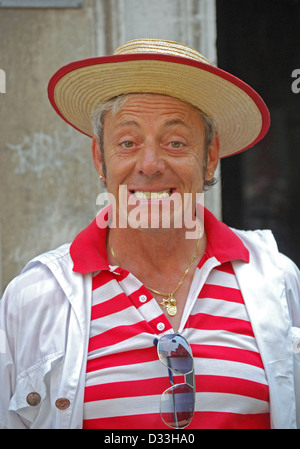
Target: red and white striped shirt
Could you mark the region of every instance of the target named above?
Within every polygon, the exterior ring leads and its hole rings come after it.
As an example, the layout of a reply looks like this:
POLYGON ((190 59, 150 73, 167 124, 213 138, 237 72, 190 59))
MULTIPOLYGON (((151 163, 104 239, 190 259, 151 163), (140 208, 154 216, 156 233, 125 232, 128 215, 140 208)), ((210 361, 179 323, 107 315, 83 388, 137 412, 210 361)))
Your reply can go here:
MULTIPOLYGON (((161 395, 170 385, 167 368, 158 360, 157 351, 153 342, 154 338, 168 332, 173 332, 171 325, 154 298, 144 285, 130 273, 122 268, 109 266, 105 248, 106 244, 106 229, 99 229, 95 220, 90 226, 79 234, 72 244, 71 251, 75 271, 82 273, 93 272, 93 300, 86 377, 83 428, 145 429, 166 428, 160 416, 159 409, 161 395)), ((207 236, 207 250, 196 270, 187 300, 179 331, 190 343, 194 358, 196 393, 195 413, 189 428, 270 428, 268 386, 263 365, 240 289, 231 264, 231 260, 241 260, 247 264, 250 254, 235 233, 205 209, 205 224, 207 236)), ((176 383, 183 382, 183 376, 173 376, 176 383)))

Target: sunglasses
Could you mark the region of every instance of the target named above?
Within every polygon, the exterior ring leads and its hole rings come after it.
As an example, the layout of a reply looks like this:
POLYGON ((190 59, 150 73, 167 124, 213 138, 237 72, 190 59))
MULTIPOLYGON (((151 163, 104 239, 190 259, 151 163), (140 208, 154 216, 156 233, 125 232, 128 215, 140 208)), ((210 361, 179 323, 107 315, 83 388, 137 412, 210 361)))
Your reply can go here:
POLYGON ((168 368, 170 382, 172 386, 163 392, 160 403, 160 411, 161 417, 165 424, 173 428, 178 429, 187 427, 190 423, 193 417, 195 401, 195 384, 192 352, 189 344, 184 337, 178 334, 168 334, 154 341, 160 361, 168 368), (173 377, 173 373, 180 374, 185 376, 185 383, 174 384, 173 377))

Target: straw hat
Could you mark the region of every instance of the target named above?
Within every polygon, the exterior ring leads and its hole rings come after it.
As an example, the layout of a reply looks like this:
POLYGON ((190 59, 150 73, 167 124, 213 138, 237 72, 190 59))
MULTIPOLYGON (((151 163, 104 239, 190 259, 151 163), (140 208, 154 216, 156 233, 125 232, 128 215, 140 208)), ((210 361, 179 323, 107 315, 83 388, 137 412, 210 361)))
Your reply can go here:
POLYGON ((118 48, 113 55, 76 61, 64 66, 55 73, 50 80, 48 88, 49 99, 56 112, 68 123, 81 132, 89 136, 93 135, 91 116, 99 104, 121 94, 132 93, 154 93, 168 95, 190 103, 197 107, 214 120, 220 139, 220 158, 241 152, 257 143, 267 132, 270 122, 268 109, 259 95, 248 85, 234 76, 212 65, 200 53, 185 45, 169 41, 154 39, 140 39, 128 42, 118 48))

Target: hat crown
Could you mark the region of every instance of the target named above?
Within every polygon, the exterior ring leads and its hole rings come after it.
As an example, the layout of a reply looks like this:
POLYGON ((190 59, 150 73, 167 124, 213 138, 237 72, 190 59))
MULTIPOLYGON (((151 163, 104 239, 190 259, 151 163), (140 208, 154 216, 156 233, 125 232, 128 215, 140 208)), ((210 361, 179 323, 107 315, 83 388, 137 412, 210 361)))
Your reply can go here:
POLYGON ((152 39, 137 39, 129 41, 125 43, 120 46, 115 50, 114 55, 128 54, 145 53, 163 54, 167 55, 184 57, 187 58, 202 62, 207 64, 211 64, 206 58, 197 51, 190 47, 184 44, 178 43, 173 41, 158 39, 152 39))

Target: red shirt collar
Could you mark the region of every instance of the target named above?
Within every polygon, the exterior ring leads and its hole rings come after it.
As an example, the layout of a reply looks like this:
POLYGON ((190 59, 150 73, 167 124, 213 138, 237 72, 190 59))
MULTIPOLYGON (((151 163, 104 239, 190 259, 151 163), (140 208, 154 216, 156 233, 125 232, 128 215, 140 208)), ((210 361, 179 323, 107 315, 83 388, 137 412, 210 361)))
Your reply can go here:
POLYGON ((234 260, 240 260, 249 263, 249 251, 239 237, 225 224, 217 219, 211 212, 204 208, 204 223, 207 236, 207 246, 206 250, 207 258, 214 257, 221 263, 228 262, 234 260))
MULTIPOLYGON (((77 235, 70 247, 70 253, 73 263, 73 271, 81 273, 88 273, 100 270, 109 270, 109 263, 106 251, 106 243, 107 227, 101 229, 98 225, 99 215, 91 224, 77 235)), ((213 214, 204 208, 204 221, 207 239, 206 259, 214 257, 221 263, 227 262, 233 260, 242 260, 249 263, 249 251, 237 235, 226 225, 215 218, 213 214)), ((108 216, 110 210, 110 205, 100 212, 101 217, 108 216)))

